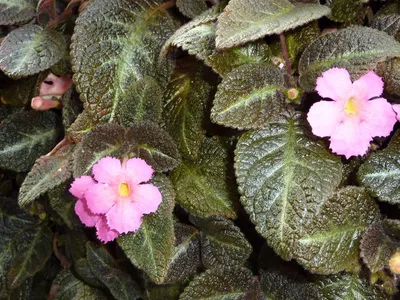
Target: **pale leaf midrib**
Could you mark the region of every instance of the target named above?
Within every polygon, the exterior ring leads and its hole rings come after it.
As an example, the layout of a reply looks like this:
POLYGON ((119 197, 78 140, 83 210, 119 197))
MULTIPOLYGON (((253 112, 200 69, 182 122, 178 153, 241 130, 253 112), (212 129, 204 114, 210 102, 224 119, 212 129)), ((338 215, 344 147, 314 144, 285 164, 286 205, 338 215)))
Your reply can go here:
POLYGON ((331 240, 337 237, 338 236, 342 236, 348 233, 349 233, 365 229, 366 225, 361 225, 357 226, 349 226, 345 228, 341 227, 342 228, 336 228, 335 230, 327 231, 318 234, 312 235, 299 239, 299 242, 303 244, 311 244, 315 242, 317 243, 318 242, 327 240, 331 240))

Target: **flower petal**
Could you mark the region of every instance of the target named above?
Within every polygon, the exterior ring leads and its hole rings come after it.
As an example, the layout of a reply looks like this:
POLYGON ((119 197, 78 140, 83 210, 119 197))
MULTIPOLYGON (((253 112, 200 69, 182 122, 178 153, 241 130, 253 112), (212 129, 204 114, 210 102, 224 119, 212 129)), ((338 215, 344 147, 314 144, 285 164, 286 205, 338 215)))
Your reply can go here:
POLYGON ((105 184, 95 184, 86 191, 85 196, 89 210, 97 214, 103 214, 109 211, 109 210, 115 203, 117 196, 115 192, 109 185, 105 184))
POLYGON ((77 178, 73 181, 69 190, 70 193, 79 199, 83 198, 84 196, 84 194, 87 190, 89 188, 94 184, 95 184, 95 181, 89 176, 82 176, 78 178, 77 178))
POLYGON ((119 236, 119 232, 118 232, 115 230, 110 229, 107 223, 105 215, 99 219, 100 220, 96 223, 97 235, 98 239, 106 243, 113 240, 119 236))
POLYGON ((388 136, 391 132, 396 122, 396 115, 393 109, 391 104, 387 102, 387 100, 383 98, 379 98, 377 99, 368 101, 363 105, 361 113, 361 117, 369 133, 372 137, 379 136, 388 136))
POLYGON ((347 159, 352 156, 363 155, 366 153, 370 145, 372 138, 365 126, 364 122, 360 122, 359 118, 355 117, 349 117, 342 123, 338 126, 331 136, 330 141, 330 147, 334 153, 341 155, 345 155, 347 159))
POLYGON ((383 92, 383 88, 384 84, 381 78, 372 71, 371 71, 366 74, 362 76, 357 80, 353 83, 353 87, 352 96, 360 100, 364 100, 366 101, 374 97, 380 96, 383 92))
POLYGON ((322 76, 317 78, 316 90, 321 97, 326 98, 330 98, 336 101, 344 101, 348 99, 348 95, 352 88, 352 84, 350 76, 347 70, 342 68, 332 68, 322 73, 322 76))
POLYGON ((142 215, 135 207, 132 202, 127 199, 124 199, 117 202, 109 211, 106 215, 107 219, 107 223, 110 228, 116 230, 121 233, 125 233, 135 231, 140 228, 142 223, 141 219, 142 215))
POLYGON ((119 159, 112 157, 107 156, 101 159, 93 166, 92 171, 93 174, 95 179, 100 183, 115 184, 120 179, 118 179, 121 175, 123 170, 122 169, 121 162, 119 159))
POLYGON ((331 101, 321 101, 313 104, 308 113, 307 119, 311 126, 313 134, 317 136, 322 137, 330 136, 338 125, 343 121, 345 112, 344 113, 343 103, 339 102, 331 101))
POLYGON ((99 215, 96 215, 91 212, 88 208, 85 200, 84 199, 80 199, 76 202, 75 207, 75 211, 82 223, 89 227, 95 226, 95 225, 98 221, 100 217, 99 215))
POLYGON ((135 187, 132 197, 133 203, 137 210, 144 214, 152 213, 156 211, 162 200, 162 196, 158 188, 151 184, 143 184, 135 187))
POLYGON ((392 105, 392 108, 395 112, 397 116, 396 115, 397 121, 399 121, 400 123, 400 104, 394 104, 396 105, 392 105))
POLYGON ((138 184, 142 182, 146 182, 150 180, 153 174, 153 170, 151 166, 147 164, 145 160, 138 158, 132 158, 127 161, 125 169, 126 175, 128 175, 130 180, 132 184, 138 184))

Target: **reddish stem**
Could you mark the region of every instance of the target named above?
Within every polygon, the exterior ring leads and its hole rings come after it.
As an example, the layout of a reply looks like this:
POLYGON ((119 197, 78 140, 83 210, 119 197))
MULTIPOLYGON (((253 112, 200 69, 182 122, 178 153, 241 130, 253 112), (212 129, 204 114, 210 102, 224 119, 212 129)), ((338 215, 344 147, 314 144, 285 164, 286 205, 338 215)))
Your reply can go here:
POLYGON ((283 57, 284 57, 285 61, 286 68, 288 75, 291 75, 292 71, 291 66, 289 55, 286 43, 285 37, 283 33, 279 34, 281 45, 283 57))

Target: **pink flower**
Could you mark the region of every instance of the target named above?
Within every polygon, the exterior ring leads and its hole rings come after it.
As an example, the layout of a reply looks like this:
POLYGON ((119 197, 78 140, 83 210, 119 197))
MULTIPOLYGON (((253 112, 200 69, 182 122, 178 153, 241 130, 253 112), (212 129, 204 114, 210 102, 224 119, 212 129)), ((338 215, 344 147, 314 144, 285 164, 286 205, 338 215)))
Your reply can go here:
POLYGON ((392 106, 392 107, 396 114, 397 121, 399 121, 400 123, 400 104, 396 104, 392 106))
POLYGON ((396 117, 391 105, 384 98, 370 99, 381 95, 383 91, 383 80, 372 71, 364 75, 352 84, 348 70, 339 68, 332 68, 321 74, 323 75, 317 79, 316 90, 321 97, 331 99, 334 101, 321 101, 314 104, 310 109, 307 118, 312 128, 312 132, 316 135, 322 137, 330 136, 330 147, 332 151, 348 158, 352 156, 364 155, 367 151, 374 136, 388 136, 392 130, 396 121, 396 117))
POLYGON ((75 211, 84 225, 91 227, 96 226, 98 238, 104 242, 112 241, 120 234, 135 231, 140 228, 142 221, 141 219, 144 214, 149 214, 156 211, 162 200, 161 194, 157 187, 151 184, 140 184, 150 180, 153 174, 153 169, 144 160, 137 158, 130 159, 122 165, 119 159, 110 157, 106 157, 99 160, 93 167, 92 171, 94 178, 87 176, 82 176, 76 179, 71 185, 70 191, 78 200, 75 206, 75 211))

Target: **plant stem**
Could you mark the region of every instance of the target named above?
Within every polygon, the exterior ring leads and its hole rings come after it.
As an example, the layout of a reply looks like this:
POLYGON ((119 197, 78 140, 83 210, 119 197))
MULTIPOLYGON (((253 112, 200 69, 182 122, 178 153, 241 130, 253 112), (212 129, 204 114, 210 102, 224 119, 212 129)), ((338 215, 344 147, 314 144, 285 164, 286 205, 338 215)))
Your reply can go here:
POLYGON ((289 76, 290 75, 291 77, 291 73, 292 73, 290 60, 287 48, 286 43, 285 37, 283 33, 282 33, 279 35, 281 44, 282 52, 283 56, 285 60, 286 69, 289 76))

